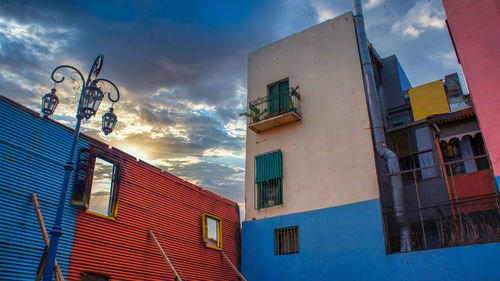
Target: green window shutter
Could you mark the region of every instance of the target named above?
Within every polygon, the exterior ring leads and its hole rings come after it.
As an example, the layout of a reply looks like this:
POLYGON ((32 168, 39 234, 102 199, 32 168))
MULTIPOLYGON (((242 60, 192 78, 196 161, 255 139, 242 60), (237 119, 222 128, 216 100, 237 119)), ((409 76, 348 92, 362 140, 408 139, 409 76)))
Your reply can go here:
POLYGON ((282 177, 282 158, 281 151, 277 151, 273 152, 262 155, 256 157, 256 174, 255 181, 256 183, 268 180, 282 177))
POLYGON ((280 111, 284 111, 288 112, 289 108, 289 81, 284 81, 286 82, 279 83, 278 86, 279 90, 279 94, 280 98, 279 99, 279 103, 280 111))
POLYGON ((274 114, 279 113, 279 96, 278 85, 272 85, 274 86, 270 86, 268 90, 269 108, 269 114, 274 114))

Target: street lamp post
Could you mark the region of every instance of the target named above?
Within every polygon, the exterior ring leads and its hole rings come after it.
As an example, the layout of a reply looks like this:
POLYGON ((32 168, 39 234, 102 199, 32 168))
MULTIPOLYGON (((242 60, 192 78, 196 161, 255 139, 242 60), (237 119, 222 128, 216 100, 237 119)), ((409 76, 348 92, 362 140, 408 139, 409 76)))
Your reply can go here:
MULTIPOLYGON (((86 80, 80 71, 74 67, 69 65, 62 65, 55 68, 52 73, 51 77, 55 84, 62 83, 65 79, 64 75, 60 79, 56 79, 54 75, 61 69, 69 69, 75 73, 71 78, 74 79, 81 78, 82 86, 76 117, 77 121, 73 135, 73 139, 69 158, 65 166, 65 175, 59 199, 55 221, 52 229, 50 232, 51 236, 43 277, 44 281, 52 281, 52 278, 59 240, 62 234, 62 220, 64 209, 64 204, 66 199, 71 172, 74 168, 73 160, 75 153, 81 122, 84 118, 88 119, 95 115, 101 102, 105 95, 102 88, 105 84, 109 84, 115 89, 115 95, 112 96, 110 92, 107 92, 107 97, 113 104, 119 100, 120 95, 118 89, 114 83, 104 78, 98 78, 103 65, 103 55, 99 55, 94 62, 92 67, 86 80)), ((42 98, 42 111, 45 117, 52 115, 59 102, 55 88, 54 88, 42 98)), ((108 112, 104 114, 102 128, 106 135, 111 133, 117 121, 116 115, 113 112, 113 105, 112 105, 108 112)))

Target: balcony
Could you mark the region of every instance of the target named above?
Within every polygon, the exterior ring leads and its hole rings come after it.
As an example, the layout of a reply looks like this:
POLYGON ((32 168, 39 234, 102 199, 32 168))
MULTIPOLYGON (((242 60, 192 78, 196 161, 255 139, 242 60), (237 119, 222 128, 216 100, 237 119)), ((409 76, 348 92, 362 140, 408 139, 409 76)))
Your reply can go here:
POLYGON ((249 123, 248 128, 258 133, 277 127, 285 125, 302 119, 301 115, 300 100, 300 95, 297 90, 297 88, 292 88, 286 93, 272 97, 268 96, 260 97, 250 102, 249 101, 248 112, 241 114, 248 117, 249 123))

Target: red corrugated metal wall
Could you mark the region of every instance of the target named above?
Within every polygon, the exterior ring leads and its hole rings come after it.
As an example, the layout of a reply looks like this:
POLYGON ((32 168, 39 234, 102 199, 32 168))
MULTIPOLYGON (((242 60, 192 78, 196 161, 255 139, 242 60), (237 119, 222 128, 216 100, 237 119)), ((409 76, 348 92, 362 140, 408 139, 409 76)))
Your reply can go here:
MULTIPOLYGON (((111 280, 173 280, 173 276, 151 237, 148 237, 148 231, 152 230, 176 269, 182 280, 240 280, 218 251, 204 246, 202 238, 202 214, 206 212, 220 217, 222 221, 222 234, 223 250, 231 261, 239 268, 240 262, 240 240, 239 209, 236 203, 184 181, 134 158, 116 149, 111 149, 110 152, 122 162, 122 167, 120 180, 117 219, 112 220, 86 213, 81 208, 78 214, 68 280, 79 280, 80 272, 89 272, 111 276, 111 280)), ((104 148, 102 143, 93 143, 94 146, 104 148)))

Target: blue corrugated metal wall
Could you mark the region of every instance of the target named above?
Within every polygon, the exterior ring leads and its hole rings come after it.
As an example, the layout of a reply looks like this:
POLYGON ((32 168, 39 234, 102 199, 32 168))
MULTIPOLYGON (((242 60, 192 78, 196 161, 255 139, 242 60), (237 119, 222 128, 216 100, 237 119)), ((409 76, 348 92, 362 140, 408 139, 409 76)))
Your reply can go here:
MULTIPOLYGON (((43 240, 31 198, 31 193, 36 193, 41 207, 47 229, 51 231, 64 174, 63 168, 68 156, 73 132, 54 122, 41 118, 4 97, 0 95, 0 246, 0 280, 34 280, 36 272, 44 246, 43 240)), ((63 221, 63 235, 60 242, 57 260, 65 276, 68 270, 77 213, 77 208, 69 204, 72 184, 70 184, 63 221)), ((88 142, 80 137, 78 147, 88 147, 88 142)))

